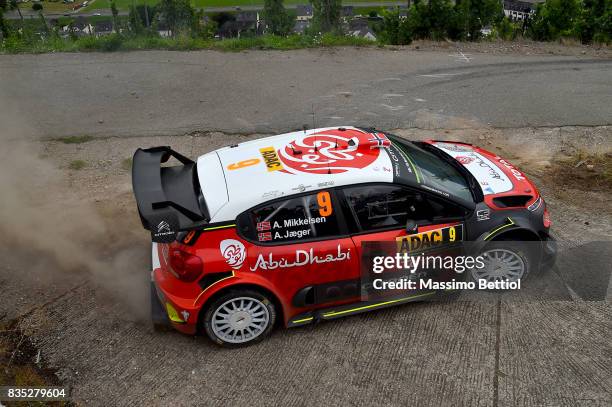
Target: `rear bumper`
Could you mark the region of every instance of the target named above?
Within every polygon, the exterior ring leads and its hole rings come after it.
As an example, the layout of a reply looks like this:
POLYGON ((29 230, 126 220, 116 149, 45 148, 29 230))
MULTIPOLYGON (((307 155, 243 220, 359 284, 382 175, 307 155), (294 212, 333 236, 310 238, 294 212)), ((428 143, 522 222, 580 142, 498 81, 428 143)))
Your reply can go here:
POLYGON ((192 307, 186 306, 184 301, 180 301, 163 290, 155 281, 151 281, 151 300, 152 322, 158 324, 168 324, 180 332, 193 335, 197 333, 197 327, 198 309, 192 307))
POLYGON ((174 295, 164 288, 164 283, 167 279, 164 275, 160 265, 159 256, 156 243, 153 243, 152 252, 152 268, 150 286, 151 318, 154 324, 169 325, 182 333, 191 334, 197 334, 197 322, 199 309, 192 306, 194 300, 190 298, 182 298, 174 295))

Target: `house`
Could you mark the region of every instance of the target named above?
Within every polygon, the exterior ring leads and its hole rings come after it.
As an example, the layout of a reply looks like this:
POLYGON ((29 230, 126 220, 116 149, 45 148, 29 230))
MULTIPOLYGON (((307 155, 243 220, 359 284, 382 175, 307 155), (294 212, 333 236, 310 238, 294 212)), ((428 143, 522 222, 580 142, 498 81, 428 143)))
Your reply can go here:
POLYGON ((515 20, 523 20, 527 19, 530 15, 534 13, 536 8, 537 3, 542 1, 532 0, 534 1, 526 0, 503 0, 503 7, 504 15, 510 19, 515 20))
POLYGON ((240 38, 241 34, 245 33, 246 31, 253 30, 257 30, 256 22, 250 21, 246 21, 230 20, 225 22, 224 22, 217 32, 216 37, 223 39, 236 37, 240 38))
POLYGON ((296 8, 296 20, 299 21, 308 21, 312 19, 313 15, 313 10, 312 5, 298 5, 296 8))
POLYGON ((260 13, 257 11, 246 11, 236 14, 236 21, 243 23, 248 23, 253 26, 258 34, 263 34, 263 30, 264 26, 263 22, 260 18, 260 13), (261 33, 260 31, 261 28, 261 33))
POLYGON ((157 31, 160 36, 161 37, 165 38, 170 37, 172 33, 171 32, 169 28, 169 27, 165 21, 159 20, 157 26, 157 31))
POLYGON ((102 36, 111 34, 113 32, 113 28, 112 21, 99 21, 95 23, 94 27, 94 31, 96 36, 102 36))
POLYGON ((306 29, 310 26, 310 21, 306 20, 296 20, 293 28, 293 32, 300 35, 304 34, 306 29))
POLYGON ((364 28, 368 27, 368 20, 366 17, 358 16, 348 21, 348 31, 351 32, 358 31, 364 28))
POLYGON ((367 27, 362 27, 361 29, 353 31, 350 32, 350 35, 354 37, 364 38, 372 41, 376 41, 376 36, 375 34, 370 28, 366 26, 367 27))
POLYGON ((259 21, 259 12, 257 11, 243 11, 236 14, 236 21, 252 22, 256 22, 259 21))

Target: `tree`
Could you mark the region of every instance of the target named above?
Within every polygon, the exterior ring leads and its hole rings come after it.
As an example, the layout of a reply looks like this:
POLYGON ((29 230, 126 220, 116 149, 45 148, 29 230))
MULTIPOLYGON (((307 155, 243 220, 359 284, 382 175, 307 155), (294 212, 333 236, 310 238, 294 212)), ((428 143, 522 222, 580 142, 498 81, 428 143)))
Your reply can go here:
POLYGON ((136 10, 141 19, 143 26, 148 28, 151 27, 152 18, 158 13, 158 9, 157 5, 152 6, 150 5, 137 5, 136 10))
POLYGON ((265 0, 264 4, 263 17, 266 26, 266 30, 272 34, 285 36, 291 31, 293 23, 293 19, 287 12, 283 5, 283 0, 265 0))
POLYGON ((382 25, 382 29, 380 33, 380 38, 383 43, 394 45, 406 45, 412 43, 411 35, 407 21, 400 19, 399 7, 392 10, 384 10, 382 13, 383 20, 382 25))
POLYGON ((2 38, 4 39, 8 37, 9 33, 8 27, 5 21, 4 16, 4 12, 8 6, 7 0, 0 0, 0 34, 2 34, 2 38))
POLYGON ((11 10, 17 10, 18 14, 19 14, 22 25, 23 27, 23 21, 24 19, 17 0, 8 0, 8 9, 11 10))
POLYGON ((470 0, 469 11, 470 9, 469 18, 468 31, 469 39, 473 41, 481 37, 481 29, 484 27, 496 24, 503 18, 503 12, 501 2, 497 0, 470 0))
POLYGON ((409 30, 415 38, 431 38, 436 40, 440 40, 446 38, 448 28, 451 24, 452 16, 452 7, 449 0, 431 0, 426 4, 421 1, 415 1, 409 10, 408 21, 409 30))
POLYGON ((495 35, 501 39, 506 41, 510 41, 515 40, 521 31, 519 23, 511 21, 508 17, 505 17, 495 25, 494 30, 495 35))
POLYGON ((452 16, 449 23, 448 31, 448 35, 450 39, 465 41, 469 39, 471 11, 470 12, 471 4, 471 0, 457 0, 453 8, 452 16))
POLYGON ((577 22, 577 31, 583 43, 590 43, 594 40, 601 42, 609 42, 612 35, 612 0, 583 0, 583 7, 577 22))
POLYGON ((134 33, 138 34, 142 33, 144 25, 136 7, 133 5, 129 7, 128 23, 129 21, 129 29, 134 33))
POLYGON ((531 37, 537 40, 555 40, 563 36, 575 36, 578 22, 581 5, 578 0, 548 0, 544 3, 539 3, 530 24, 529 31, 531 37))
POLYGON ((313 23, 315 28, 321 32, 327 32, 339 29, 342 6, 341 0, 310 0, 313 7, 313 23))
POLYGON ((194 12, 189 0, 162 0, 158 5, 161 16, 166 23, 173 36, 177 34, 181 30, 190 28, 193 20, 194 12))
POLYGON ((38 3, 33 3, 32 6, 32 10, 37 11, 42 11, 43 9, 43 8, 42 4, 38 3))
POLYGON ((113 30, 118 33, 119 31, 119 20, 118 15, 119 13, 114 0, 112 0, 110 4, 110 8, 112 16, 112 20, 113 30))

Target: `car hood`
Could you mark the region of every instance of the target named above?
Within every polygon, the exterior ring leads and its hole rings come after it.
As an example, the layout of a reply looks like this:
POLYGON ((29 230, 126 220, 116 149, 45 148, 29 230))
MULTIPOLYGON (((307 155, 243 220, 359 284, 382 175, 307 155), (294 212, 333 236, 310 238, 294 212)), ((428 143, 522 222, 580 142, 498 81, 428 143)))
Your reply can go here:
POLYGON ((460 163, 474 176, 479 183, 486 200, 490 202, 491 198, 520 195, 525 197, 525 204, 535 201, 539 195, 536 187, 525 175, 525 174, 505 159, 481 148, 466 143, 429 140, 428 143, 441 150, 452 157, 460 163))

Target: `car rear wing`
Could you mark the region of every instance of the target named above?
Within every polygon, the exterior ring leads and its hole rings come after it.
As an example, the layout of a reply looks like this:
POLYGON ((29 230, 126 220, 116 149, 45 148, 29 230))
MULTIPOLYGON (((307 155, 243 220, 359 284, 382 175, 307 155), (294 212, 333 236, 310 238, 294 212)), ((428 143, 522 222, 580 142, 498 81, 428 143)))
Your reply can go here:
POLYGON ((201 191, 195 162, 168 147, 155 147, 146 149, 137 149, 133 157, 132 176, 132 183, 140 218, 144 228, 150 231, 154 242, 167 243, 174 241, 179 231, 194 229, 209 222, 208 210, 201 191), (161 166, 172 157, 179 161, 183 165, 173 166, 161 166))

